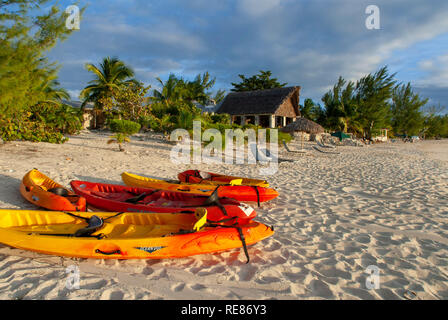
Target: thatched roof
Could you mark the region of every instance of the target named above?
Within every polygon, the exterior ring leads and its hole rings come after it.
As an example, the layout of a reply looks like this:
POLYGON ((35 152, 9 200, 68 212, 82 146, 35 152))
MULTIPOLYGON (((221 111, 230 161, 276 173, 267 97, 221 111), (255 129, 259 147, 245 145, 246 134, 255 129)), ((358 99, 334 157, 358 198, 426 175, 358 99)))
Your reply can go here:
POLYGON ((302 117, 300 118, 299 118, 294 122, 281 129, 281 131, 286 132, 304 132, 316 134, 317 133, 323 133, 325 130, 322 126, 308 119, 302 117))
MULTIPOLYGON (((297 94, 297 107, 298 105, 298 99, 301 87, 297 86, 292 87, 278 88, 273 89, 241 92, 233 92, 228 94, 217 111, 217 113, 227 113, 231 115, 245 115, 268 114, 276 114, 277 111, 287 99, 291 98, 295 94, 297 94)), ((294 115, 299 116, 297 109, 294 115)))

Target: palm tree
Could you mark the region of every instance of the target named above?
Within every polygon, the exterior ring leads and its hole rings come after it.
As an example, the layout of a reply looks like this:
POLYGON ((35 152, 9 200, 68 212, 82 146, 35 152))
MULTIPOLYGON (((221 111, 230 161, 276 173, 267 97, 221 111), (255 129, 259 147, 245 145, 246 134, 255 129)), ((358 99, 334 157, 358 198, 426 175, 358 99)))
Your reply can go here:
POLYGON ((39 88, 39 92, 42 92, 44 98, 39 102, 44 103, 48 103, 57 105, 61 105, 62 100, 70 100, 70 94, 64 88, 60 87, 59 81, 53 77, 49 77, 42 82, 39 88))
POLYGON ((111 136, 109 140, 108 139, 107 144, 110 144, 115 142, 118 143, 119 149, 120 153, 121 152, 125 151, 123 147, 122 146, 123 143, 130 142, 130 139, 128 135, 124 133, 116 133, 115 135, 111 136))
POLYGON ((180 100, 182 96, 183 85, 183 80, 177 78, 174 74, 170 74, 169 79, 164 83, 159 77, 155 79, 160 83, 162 88, 161 91, 153 90, 153 97, 152 99, 156 102, 160 102, 164 104, 168 107, 173 103, 180 100))
POLYGON ((348 130, 359 131, 359 125, 355 119, 357 112, 357 106, 354 95, 355 93, 355 83, 351 81, 347 83, 345 79, 339 77, 337 84, 323 96, 322 100, 324 103, 326 111, 327 125, 333 129, 342 130, 340 131, 347 132, 348 130))
POLYGON ((214 86, 216 79, 211 79, 210 73, 206 72, 201 76, 200 74, 196 76, 195 80, 185 83, 185 87, 184 96, 186 101, 191 102, 195 101, 201 103, 202 105, 206 105, 210 102, 211 98, 211 93, 206 91, 209 90, 214 86))
POLYGON ((99 101, 102 98, 111 96, 114 89, 117 89, 121 86, 133 83, 138 83, 137 80, 133 79, 134 75, 134 71, 122 61, 115 57, 105 57, 98 67, 92 64, 86 64, 85 68, 94 74, 96 78, 90 81, 88 86, 83 89, 79 97, 84 100, 82 107, 83 107, 89 102, 94 102, 96 108, 101 110, 103 107, 99 101))

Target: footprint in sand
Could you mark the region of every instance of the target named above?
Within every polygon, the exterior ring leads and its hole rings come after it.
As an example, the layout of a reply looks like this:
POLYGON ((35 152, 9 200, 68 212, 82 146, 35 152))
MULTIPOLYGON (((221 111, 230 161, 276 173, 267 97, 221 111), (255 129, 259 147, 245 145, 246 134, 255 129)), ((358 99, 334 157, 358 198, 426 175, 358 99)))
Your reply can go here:
POLYGON ((361 189, 359 189, 351 187, 343 187, 341 190, 346 193, 351 194, 362 197, 374 200, 385 200, 398 201, 402 201, 404 197, 398 197, 387 194, 381 193, 372 194, 364 191, 361 189))
POLYGON ((193 290, 197 290, 195 291, 201 290, 205 290, 206 288, 207 287, 201 284, 196 284, 188 286, 193 290))
POLYGON ((93 290, 98 290, 106 286, 109 283, 105 280, 98 280, 100 281, 96 281, 89 283, 80 285, 80 289, 93 290))
POLYGON ((123 300, 125 295, 123 291, 109 289, 104 291, 100 299, 103 300, 123 300))
POLYGON ((175 292, 179 292, 184 290, 185 286, 185 283, 180 283, 176 284, 172 286, 171 285, 171 290, 175 292))
POLYGON ((320 280, 312 280, 309 285, 309 289, 311 289, 312 293, 312 295, 328 299, 334 298, 334 296, 328 285, 324 282, 320 280))

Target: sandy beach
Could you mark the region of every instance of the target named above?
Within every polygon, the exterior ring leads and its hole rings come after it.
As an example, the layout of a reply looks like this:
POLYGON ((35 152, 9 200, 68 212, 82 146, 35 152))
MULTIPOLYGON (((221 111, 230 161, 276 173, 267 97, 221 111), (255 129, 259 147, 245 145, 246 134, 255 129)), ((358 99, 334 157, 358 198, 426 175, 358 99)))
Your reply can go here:
MULTIPOLYGON (((412 291, 415 299, 448 299, 448 140, 407 143, 386 143, 363 147, 337 147, 338 154, 325 154, 310 150, 306 156, 290 154, 281 149, 281 157, 294 158, 295 162, 280 163, 277 174, 269 177, 260 177, 258 165, 173 165, 170 160, 171 144, 143 135, 134 136, 123 154, 116 145, 106 145, 109 133, 85 131, 61 146, 44 143, 16 142, 0 145, 0 209, 38 209, 22 198, 18 190, 24 173, 36 168, 67 187, 72 179, 122 184, 120 174, 125 171, 148 176, 176 179, 179 172, 195 168, 213 172, 267 179, 281 194, 278 198, 257 208, 258 221, 275 226, 275 236, 249 247, 250 263, 246 264, 243 249, 179 259, 112 261, 62 258, 24 251, 0 245, 0 299, 298 299, 406 299, 412 291), (77 266, 80 271, 80 288, 72 291, 66 285, 68 266, 77 266), (366 288, 368 266, 376 266, 380 272, 379 289, 366 288)), ((291 143, 292 148, 299 149, 300 141, 291 143)))

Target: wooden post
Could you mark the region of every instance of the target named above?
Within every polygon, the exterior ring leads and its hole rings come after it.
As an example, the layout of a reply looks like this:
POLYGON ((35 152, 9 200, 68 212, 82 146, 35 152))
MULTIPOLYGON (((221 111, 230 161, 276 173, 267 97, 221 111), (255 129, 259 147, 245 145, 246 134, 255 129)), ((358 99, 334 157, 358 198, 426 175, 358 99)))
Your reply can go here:
POLYGON ((304 133, 302 130, 301 135, 301 150, 303 150, 303 143, 304 137, 304 133))
POLYGON ((271 128, 275 128, 276 123, 275 122, 275 115, 270 115, 269 126, 271 128))

